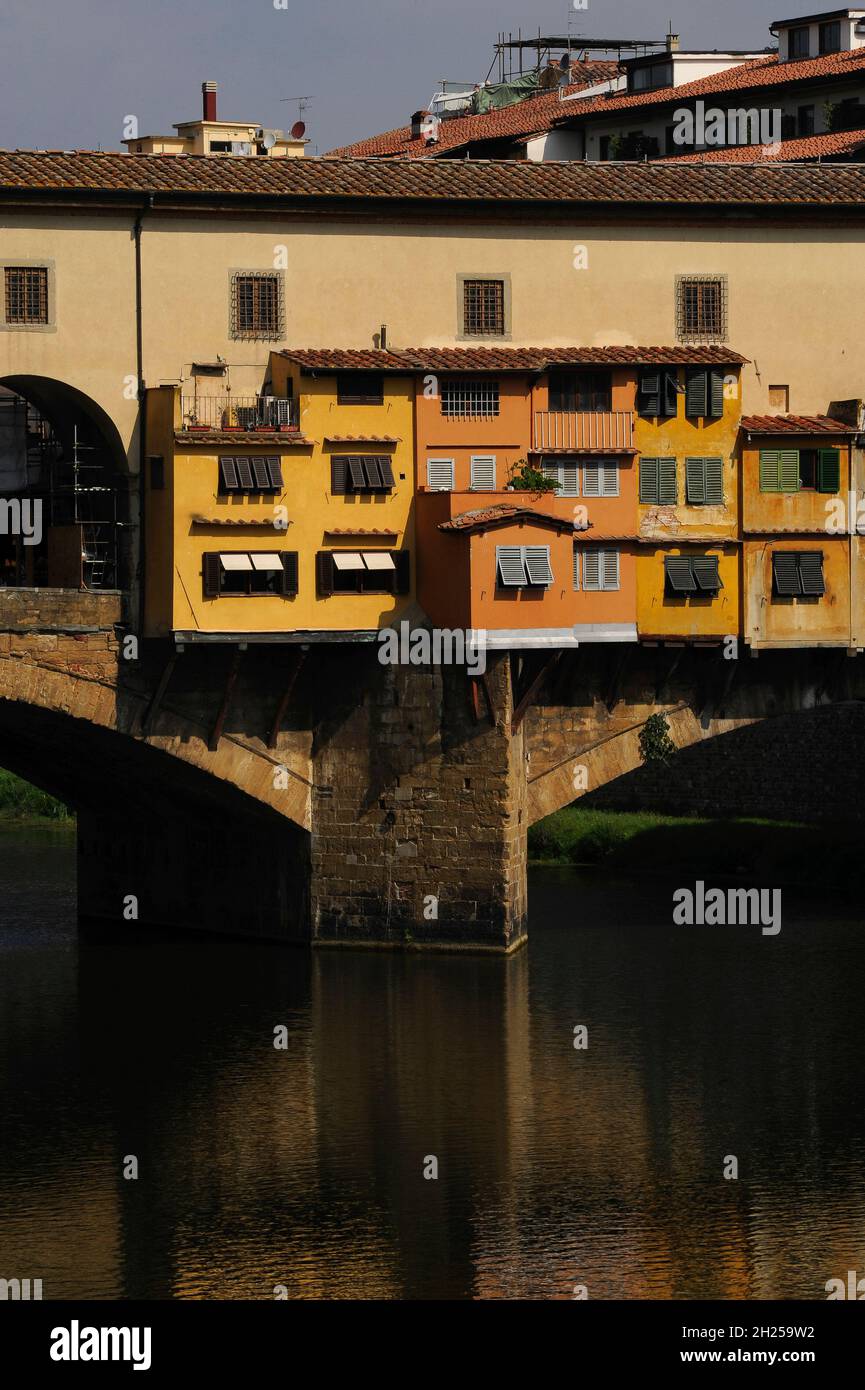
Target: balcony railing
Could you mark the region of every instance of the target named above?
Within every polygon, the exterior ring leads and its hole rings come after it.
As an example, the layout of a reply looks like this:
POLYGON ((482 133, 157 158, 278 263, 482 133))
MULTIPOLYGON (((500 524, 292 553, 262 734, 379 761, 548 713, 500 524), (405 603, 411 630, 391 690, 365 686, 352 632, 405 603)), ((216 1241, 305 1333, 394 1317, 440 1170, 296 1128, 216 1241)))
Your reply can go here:
POLYGON ((534 434, 534 450, 564 451, 586 449, 615 451, 633 449, 635 412, 624 411, 608 412, 569 412, 539 411, 535 413, 534 434))
POLYGON ((297 402, 292 399, 268 396, 233 396, 181 397, 182 426, 184 430, 203 429, 218 431, 226 429, 265 430, 298 429, 299 419, 297 402))

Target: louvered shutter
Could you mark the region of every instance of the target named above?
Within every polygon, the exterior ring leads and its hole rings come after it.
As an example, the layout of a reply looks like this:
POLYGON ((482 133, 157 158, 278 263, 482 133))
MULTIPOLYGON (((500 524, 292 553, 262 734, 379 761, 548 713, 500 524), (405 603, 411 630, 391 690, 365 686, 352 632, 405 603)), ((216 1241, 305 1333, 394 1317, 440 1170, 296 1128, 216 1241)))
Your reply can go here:
POLYGON ((333 495, 342 495, 346 493, 347 481, 347 458, 343 456, 331 456, 331 491, 333 495))
POLYGON ((583 555, 583 587, 585 591, 596 591, 601 589, 601 567, 600 552, 596 550, 586 550, 583 555))
POLYGON ((818 457, 818 490, 822 493, 837 493, 840 488, 840 455, 838 449, 820 449, 818 457))
POLYGON ((527 576, 521 547, 496 547, 496 558, 498 578, 500 584, 505 587, 519 587, 527 584, 527 576))
POLYGON ((580 552, 576 546, 574 546, 573 553, 573 586, 574 590, 580 590, 580 552))
POLYGON ((713 457, 704 458, 705 496, 706 504, 724 504, 723 474, 723 462, 721 458, 713 457))
POLYGON ((236 490, 238 486, 238 482, 237 471, 234 458, 229 456, 223 456, 219 458, 220 479, 222 489, 226 491, 236 490))
POLYGON ((806 596, 823 596, 825 592, 825 584, 823 570, 823 552, 809 551, 799 553, 798 562, 802 594, 806 596))
POLYGON ((707 417, 709 404, 708 372, 704 370, 697 370, 688 372, 686 387, 686 415, 690 417, 707 417))
POLYGON ((479 456, 471 458, 471 488, 475 490, 494 491, 496 486, 496 460, 494 456, 479 456))
POLYGON ((790 493, 798 492, 800 484, 799 455, 798 450, 781 450, 779 456, 779 477, 780 491, 790 493))
POLYGON ((369 456, 363 459, 363 464, 367 486, 372 490, 376 491, 381 489, 382 484, 378 458, 375 456, 369 456))
POLYGON ((270 476, 266 457, 254 457, 252 460, 256 489, 259 491, 268 491, 270 488, 270 476))
POLYGON ((574 497, 579 496, 579 464, 566 464, 561 466, 559 491, 560 495, 574 497))
POLYGON ((333 556, 331 552, 318 552, 316 556, 316 584, 318 596, 328 596, 334 593, 334 567, 333 556))
POLYGON ((353 491, 364 491, 366 487, 366 477, 364 469, 364 460, 358 456, 349 456, 347 460, 349 482, 353 491))
POLYGON ((775 593, 780 596, 795 596, 801 592, 801 585, 797 552, 773 552, 772 558, 775 593))
POLYGON ((759 484, 761 492, 775 492, 780 491, 780 452, 776 450, 761 450, 759 462, 759 484))
POLYGON ((411 567, 410 550, 401 550, 392 554, 395 568, 394 579, 394 594, 403 595, 410 593, 411 579, 411 567))
POLYGON ((709 402, 709 414, 711 418, 722 418, 724 411, 724 374, 718 370, 712 370, 709 374, 710 379, 709 402))
POLYGON ((607 590, 618 590, 620 585, 619 554, 618 550, 604 550, 601 557, 602 573, 602 589, 607 590))
POLYGON ((659 460, 655 458, 641 458, 639 466, 639 503, 644 504, 658 504, 660 499, 659 494, 659 460))
POLYGON ((719 561, 717 556, 699 556, 691 558, 691 567, 698 590, 706 592, 717 593, 723 586, 719 573, 719 561))
POLYGON ((690 558, 685 556, 669 556, 664 559, 666 584, 669 589, 676 594, 691 593, 696 592, 697 586, 690 558))
POLYGON ((664 409, 664 416, 675 417, 678 412, 678 385, 677 374, 673 371, 665 371, 663 375, 664 409))
POLYGON ((452 460, 427 460, 427 475, 428 487, 432 490, 454 490, 454 464, 452 460))
POLYGON ((596 463, 583 464, 583 496, 587 498, 595 498, 601 496, 601 465, 596 463))
POLYGON ((678 497, 675 458, 660 458, 658 462, 658 473, 659 481, 658 485, 659 501, 660 505, 676 505, 678 497))
POLYGON ((245 490, 253 490, 254 486, 252 467, 249 459, 244 457, 237 457, 235 461, 239 483, 240 487, 245 490))
POLYGON ((605 497, 617 497, 619 493, 619 471, 617 466, 612 460, 599 465, 601 495, 605 497))
POLYGON ((283 569, 282 582, 282 593, 287 596, 295 596, 298 592, 298 552, 283 552, 281 556, 283 569))
POLYGON ((277 456, 269 456, 266 460, 270 477, 271 488, 277 491, 281 491, 283 487, 283 480, 281 466, 281 459, 277 456))
POLYGON ((395 484, 391 459, 387 457, 380 457, 379 464, 382 480, 382 485, 384 489, 392 489, 395 484))
POLYGON ((529 583, 535 585, 542 585, 546 587, 552 584, 553 576, 550 564, 549 546, 530 546, 524 548, 524 561, 529 583))
POLYGON ((661 375, 659 371, 643 371, 640 382, 640 414, 649 417, 658 417, 661 412, 660 400, 661 384, 661 375))
POLYGON ((218 597, 220 590, 220 562, 218 553, 206 553, 202 556, 203 568, 203 588, 204 596, 209 598, 218 597))
POLYGON ((704 504, 706 500, 705 475, 705 462, 703 458, 692 458, 685 459, 686 475, 686 500, 689 504, 700 505, 704 504))

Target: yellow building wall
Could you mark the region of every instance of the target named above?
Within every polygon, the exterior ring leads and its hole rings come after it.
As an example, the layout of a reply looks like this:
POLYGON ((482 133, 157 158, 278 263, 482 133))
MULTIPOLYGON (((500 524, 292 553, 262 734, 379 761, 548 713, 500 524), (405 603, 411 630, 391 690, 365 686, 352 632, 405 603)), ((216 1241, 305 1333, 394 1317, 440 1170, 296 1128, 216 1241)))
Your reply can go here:
POLYGON ((738 636, 740 631, 739 575, 739 547, 717 544, 678 546, 674 544, 654 546, 643 544, 637 550, 637 623, 639 636, 646 639, 661 638, 697 639, 738 636), (723 586, 717 596, 674 596, 666 592, 664 558, 673 555, 716 555, 719 560, 719 573, 723 586))
POLYGON ((773 435, 751 440, 742 446, 743 497, 742 524, 744 529, 760 529, 769 532, 793 529, 821 533, 835 516, 839 497, 846 507, 850 483, 849 443, 846 437, 825 435, 802 437, 773 435), (760 454, 762 450, 818 450, 826 448, 838 450, 840 486, 835 494, 805 489, 792 493, 760 491, 760 454))
POLYGON ((848 539, 844 537, 818 536, 802 536, 746 538, 743 545, 744 640, 753 647, 787 647, 848 646, 851 641, 851 586, 848 539), (824 554, 823 569, 826 592, 821 598, 780 598, 773 595, 772 552, 779 550, 819 550, 824 554))

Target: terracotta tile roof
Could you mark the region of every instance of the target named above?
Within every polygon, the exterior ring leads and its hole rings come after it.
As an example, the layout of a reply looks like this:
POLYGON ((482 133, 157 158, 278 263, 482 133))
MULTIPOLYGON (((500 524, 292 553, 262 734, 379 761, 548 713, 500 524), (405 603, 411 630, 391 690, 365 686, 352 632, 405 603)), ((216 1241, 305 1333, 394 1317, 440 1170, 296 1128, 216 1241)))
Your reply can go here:
POLYGON ((684 164, 677 162, 612 163, 445 160, 380 160, 223 158, 208 156, 134 155, 107 153, 0 152, 0 203, 41 194, 46 201, 103 198, 116 206, 119 194, 134 195, 135 204, 151 192, 160 206, 206 206, 208 197, 221 207, 251 200, 323 204, 329 200, 359 204, 393 201, 428 202, 635 204, 703 206, 841 205, 860 208, 865 201, 865 168, 858 165, 794 165, 684 164))
POLYGON ((749 433, 762 434, 786 434, 805 435, 822 434, 850 434, 858 432, 850 426, 826 416, 765 415, 742 416, 741 427, 749 433))
POLYGON ((742 94, 790 84, 800 84, 834 78, 860 79, 865 72, 865 47, 810 59, 780 62, 777 51, 692 82, 644 93, 614 94, 564 103, 564 110, 556 125, 578 123, 587 117, 637 107, 665 106, 673 103, 680 104, 691 98, 718 96, 729 92, 742 94))
POLYGON ((526 372, 540 371, 552 365, 744 365, 749 359, 724 345, 691 347, 679 346, 651 346, 517 348, 513 347, 441 348, 430 347, 383 350, 377 349, 285 349, 279 354, 308 369, 321 371, 368 370, 407 374, 415 372, 505 371, 526 372))
POLYGON ((277 432, 230 430, 191 429, 174 431, 174 443, 192 446, 219 444, 224 445, 259 446, 266 445, 270 447, 278 446, 282 449, 297 447, 312 447, 314 441, 303 436, 295 431, 277 432))
POLYGON ((392 436, 351 434, 352 435, 331 435, 327 434, 323 436, 325 442, 338 444, 351 443, 397 444, 401 442, 399 437, 392 436))
MULTIPOLYGON (((457 116, 444 119, 439 125, 439 138, 435 144, 428 146, 422 137, 413 137, 410 124, 328 152, 331 156, 342 158, 383 157, 434 158, 472 143, 534 135, 549 130, 561 115, 561 97, 557 90, 526 98, 505 108, 478 115, 457 116)), ((617 75, 620 67, 616 61, 598 61, 590 63, 572 65, 572 76, 580 78, 564 90, 571 93, 588 88, 617 75)))
POLYGON ((468 533, 508 524, 514 521, 525 521, 561 531, 574 531, 573 521, 558 517, 521 503, 503 503, 460 513, 446 522, 440 523, 438 529, 445 532, 468 533))
POLYGON ((777 146, 767 145, 738 146, 666 157, 658 162, 667 163, 761 163, 796 162, 829 158, 854 153, 865 147, 865 129, 860 130, 828 133, 782 141, 777 146))
POLYGON ((367 529, 356 527, 350 527, 348 528, 325 528, 324 534, 328 536, 362 536, 385 537, 394 537, 399 534, 396 530, 384 528, 375 528, 367 529))

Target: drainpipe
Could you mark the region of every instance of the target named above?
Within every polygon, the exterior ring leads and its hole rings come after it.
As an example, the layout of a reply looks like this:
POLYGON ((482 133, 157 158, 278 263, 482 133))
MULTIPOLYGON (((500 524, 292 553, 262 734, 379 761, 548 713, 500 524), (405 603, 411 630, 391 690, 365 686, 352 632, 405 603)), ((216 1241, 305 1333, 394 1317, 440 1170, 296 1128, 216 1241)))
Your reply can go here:
POLYGON ((142 225, 145 216, 154 207, 154 196, 151 192, 136 217, 133 232, 135 251, 136 360, 139 437, 139 547, 136 574, 138 586, 137 625, 139 641, 143 636, 145 605, 146 556, 146 473, 147 451, 146 394, 143 367, 142 261, 141 254, 142 225))

